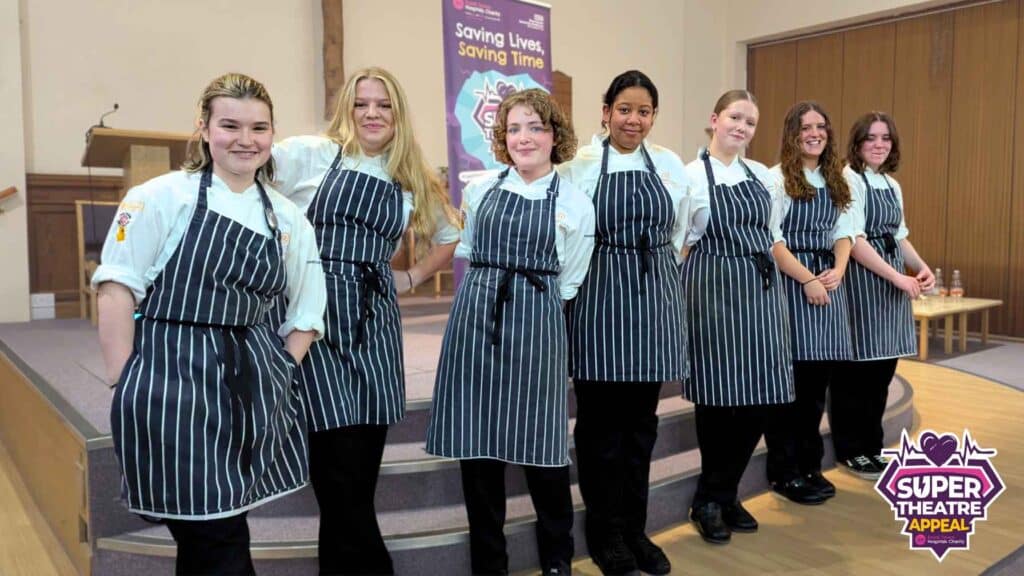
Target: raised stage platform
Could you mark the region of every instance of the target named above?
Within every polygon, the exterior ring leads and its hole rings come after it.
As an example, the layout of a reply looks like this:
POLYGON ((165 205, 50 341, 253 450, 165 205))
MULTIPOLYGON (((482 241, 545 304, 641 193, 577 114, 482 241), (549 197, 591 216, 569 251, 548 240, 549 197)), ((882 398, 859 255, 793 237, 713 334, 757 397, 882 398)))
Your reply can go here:
MULTIPOLYGON (((124 575, 173 572, 174 542, 164 527, 147 523, 127 512, 119 500, 118 468, 110 439, 109 406, 111 393, 102 380, 103 366, 95 331, 85 320, 52 320, 18 324, 0 324, 0 435, 44 516, 81 574, 124 575)), ((376 501, 382 528, 398 574, 469 574, 468 536, 457 463, 425 454, 423 446, 435 368, 451 299, 411 297, 401 299, 405 343, 408 417, 390 431, 376 501)), ((681 398, 679 383, 665 384, 659 409, 660 427, 652 468, 648 528, 652 532, 686 521, 686 512, 700 469, 693 423, 693 406, 681 398)), ((253 553, 260 575, 315 574, 316 568, 317 507, 311 490, 307 488, 250 512, 253 553)), ((537 567, 533 522, 535 518, 520 469, 509 466, 508 540, 512 571, 537 567)), ((885 421, 887 443, 913 422, 912 390, 898 377, 892 386, 885 421)), ((764 474, 764 446, 757 450, 741 485, 741 495, 748 496, 767 490, 764 474)), ((577 506, 576 554, 585 555, 581 501, 574 483, 573 496, 577 506)), ((826 442, 826 466, 832 466, 831 444, 826 442)), ((575 411, 570 394, 570 415, 575 411)))

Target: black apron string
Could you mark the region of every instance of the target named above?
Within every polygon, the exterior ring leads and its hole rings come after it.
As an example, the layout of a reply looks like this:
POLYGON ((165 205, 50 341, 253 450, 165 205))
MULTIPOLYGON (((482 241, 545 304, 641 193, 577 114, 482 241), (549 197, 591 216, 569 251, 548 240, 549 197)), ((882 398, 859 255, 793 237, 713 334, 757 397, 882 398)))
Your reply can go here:
POLYGON ((834 268, 835 264, 835 255, 831 250, 823 249, 795 249, 790 251, 792 254, 805 253, 812 254, 814 258, 814 266, 818 269, 813 272, 817 275, 828 269, 834 268))
MULTIPOLYGON (((898 245, 892 233, 887 232, 880 234, 867 236, 867 240, 881 240, 885 253, 892 257, 896 256, 898 252, 898 245)), ((859 172, 865 186, 865 194, 869 194, 873 188, 869 183, 864 172, 859 172)), ((881 174, 886 183, 887 188, 890 192, 894 191, 886 176, 881 174)))
POLYGON ((375 264, 363 262, 349 262, 358 266, 361 272, 360 287, 360 295, 361 309, 360 316, 357 322, 355 345, 364 344, 367 321, 374 317, 373 306, 371 298, 373 292, 381 296, 386 296, 385 287, 380 272, 375 264))
POLYGON ((548 289, 542 278, 544 276, 554 276, 557 272, 541 270, 534 270, 519 268, 512 268, 480 262, 471 262, 470 268, 494 268, 502 271, 497 288, 495 302, 492 309, 490 334, 492 346, 500 344, 500 337, 504 307, 506 303, 512 300, 513 293, 511 281, 516 274, 521 275, 539 292, 544 292, 548 289))

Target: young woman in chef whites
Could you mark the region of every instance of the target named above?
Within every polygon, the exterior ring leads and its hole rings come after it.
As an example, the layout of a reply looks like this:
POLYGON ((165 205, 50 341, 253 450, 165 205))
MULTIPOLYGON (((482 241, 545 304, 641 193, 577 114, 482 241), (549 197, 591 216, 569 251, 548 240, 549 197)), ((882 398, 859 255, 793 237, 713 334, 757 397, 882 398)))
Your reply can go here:
POLYGON ((711 116, 711 142, 687 168, 693 191, 690 207, 693 224, 686 241, 693 245, 684 265, 684 290, 688 302, 689 340, 691 375, 684 385, 685 394, 695 405, 695 420, 701 459, 701 473, 690 514, 705 541, 719 544, 729 542, 732 532, 755 532, 758 522, 739 502, 737 492, 740 479, 772 413, 794 398, 787 308, 781 279, 771 252, 773 243, 770 225, 777 206, 767 186, 770 174, 762 164, 740 158, 756 131, 759 113, 754 96, 745 90, 734 90, 721 95, 711 116))
POLYGON ((934 286, 934 274, 911 244, 905 220, 901 187, 891 174, 897 170, 900 162, 900 142, 894 121, 884 112, 872 112, 859 117, 851 128, 844 174, 853 196, 852 213, 857 239, 846 279, 854 355, 831 390, 831 423, 836 460, 855 475, 876 480, 889 462, 881 453, 883 442, 882 420, 888 395, 888 386, 895 372, 898 358, 917 354, 911 301, 934 286), (905 274, 906 267, 914 271, 914 275, 905 274))
POLYGON ((575 445, 580 487, 586 507, 586 539, 591 556, 605 574, 624 574, 638 569, 650 574, 667 574, 672 567, 667 557, 645 534, 650 463, 658 428, 657 410, 662 382, 683 380, 687 372, 683 292, 679 277, 679 254, 685 242, 689 180, 682 162, 674 152, 646 141, 658 112, 658 91, 653 82, 641 71, 630 70, 614 78, 603 98, 602 125, 605 130, 558 171, 593 199, 596 212, 596 246, 589 272, 569 310, 570 370, 577 402, 575 445))
POLYGON ((104 246, 102 261, 92 280, 99 290, 99 334, 108 374, 117 383, 111 412, 112 436, 121 467, 123 492, 130 511, 164 520, 178 545, 177 574, 253 574, 246 511, 303 486, 307 478, 306 419, 295 375, 312 341, 324 332, 325 287, 313 230, 299 210, 269 186, 275 169, 270 152, 273 133, 273 107, 268 93, 260 83, 242 74, 225 74, 209 84, 200 98, 198 129, 183 170, 160 176, 129 190, 104 246), (266 313, 280 294, 287 294, 288 305, 278 326, 269 326, 266 313))
POLYGON ((829 116, 818 103, 806 101, 794 105, 785 116, 780 155, 781 163, 770 170, 772 188, 781 207, 773 224, 773 254, 781 270, 789 309, 796 401, 771 421, 766 432, 768 478, 776 492, 798 504, 819 504, 835 495, 835 487, 820 473, 824 449, 819 430, 829 385, 844 368, 852 355, 846 290, 842 282, 855 236, 850 206, 851 198, 829 116))
POLYGON ((320 509, 319 562, 323 574, 386 574, 394 571, 377 522, 374 495, 388 428, 404 416, 405 396, 401 322, 396 298, 449 262, 459 237, 445 191, 433 170, 427 166, 413 133, 406 96, 395 78, 384 69, 370 68, 353 73, 340 93, 334 117, 324 136, 291 137, 274 146, 273 154, 278 166, 277 187, 303 210, 314 226, 329 290, 325 339, 311 347, 309 360, 301 372, 310 420, 310 476, 320 509), (391 272, 391 260, 407 227, 412 227, 421 244, 432 244, 430 252, 408 271, 391 272))
POLYGON ((469 258, 471 264, 454 302, 445 333, 437 372, 427 444, 428 453, 459 459, 470 530, 473 574, 507 574, 508 564, 503 528, 505 517, 505 464, 523 465, 537 517, 538 548, 543 574, 569 574, 573 548, 567 426, 567 345, 562 301, 573 298, 588 268, 593 247, 594 207, 588 198, 554 171, 554 165, 571 157, 577 144, 571 124, 555 101, 542 90, 530 89, 507 96, 498 109, 491 145, 496 158, 510 167, 470 183, 464 193, 465 222, 456 256, 469 258))

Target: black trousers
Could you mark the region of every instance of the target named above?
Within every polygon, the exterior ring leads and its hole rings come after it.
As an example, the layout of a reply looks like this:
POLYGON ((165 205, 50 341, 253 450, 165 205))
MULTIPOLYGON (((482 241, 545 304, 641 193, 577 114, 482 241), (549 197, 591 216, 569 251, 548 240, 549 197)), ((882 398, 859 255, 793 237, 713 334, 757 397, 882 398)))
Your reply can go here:
MULTIPOLYGON (((463 492, 469 521, 472 573, 477 574, 507 574, 508 558, 503 530, 506 515, 505 462, 487 459, 460 459, 463 492)), ((556 467, 523 466, 531 498, 537 515, 536 536, 542 572, 560 566, 570 566, 574 552, 572 531, 573 513, 568 466, 556 467)))
POLYGON ((695 508, 710 502, 728 504, 737 501, 738 487, 751 456, 770 418, 785 405, 775 405, 724 407, 701 405, 695 405, 695 422, 701 461, 701 473, 692 504, 695 508))
POLYGON ((246 512, 232 517, 212 520, 165 520, 166 524, 177 544, 177 553, 175 575, 251 575, 255 574, 250 552, 250 538, 246 512))
POLYGON ((884 434, 882 422, 887 401, 889 384, 895 374, 898 358, 882 360, 847 362, 838 370, 831 387, 830 420, 834 447, 837 460, 845 460, 863 455, 868 456, 880 454, 884 444, 884 434))
POLYGON ((795 361, 793 364, 796 396, 793 404, 780 405, 768 420, 764 434, 767 447, 767 476, 770 483, 785 482, 821 470, 821 462, 824 455, 824 446, 820 433, 820 425, 826 403, 826 393, 835 374, 844 368, 846 363, 841 361, 795 361))
POLYGON ((387 425, 353 425, 310 434, 310 478, 320 510, 320 520, 318 550, 320 574, 393 574, 391 559, 383 540, 377 520, 374 501, 376 486, 388 429, 387 425))
POLYGON ((585 530, 588 546, 600 546, 612 534, 632 535, 645 533, 651 456, 657 438, 658 424, 657 408, 660 397, 661 382, 602 382, 578 380, 573 383, 577 406, 574 432, 576 461, 579 485, 586 508, 586 523, 585 530))

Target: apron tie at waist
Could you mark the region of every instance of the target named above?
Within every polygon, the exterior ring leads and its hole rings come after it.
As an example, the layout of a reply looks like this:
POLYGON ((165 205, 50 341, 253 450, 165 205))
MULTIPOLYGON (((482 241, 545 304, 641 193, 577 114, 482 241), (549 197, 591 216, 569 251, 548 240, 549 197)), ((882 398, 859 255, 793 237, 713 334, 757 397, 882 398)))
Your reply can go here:
POLYGON ((835 268, 835 258, 834 254, 831 250, 823 249, 795 249, 790 252, 794 254, 803 253, 813 254, 814 260, 814 264, 817 269, 812 272, 819 275, 827 269, 835 268))
POLYGON ((756 266, 758 273, 762 276, 763 284, 763 288, 766 290, 770 289, 774 283, 774 261, 764 252, 752 254, 751 256, 756 266))
POLYGON ((503 270, 498 284, 495 302, 492 313, 491 342, 492 346, 499 345, 503 313, 505 303, 512 300, 512 288, 511 281, 514 275, 518 274, 522 276, 539 292, 545 292, 547 288, 541 277, 554 275, 558 273, 552 271, 511 268, 479 262, 472 262, 470 268, 493 268, 503 270))
POLYGON ((888 233, 879 235, 866 237, 869 241, 876 240, 881 240, 886 253, 890 256, 895 257, 897 254, 898 244, 894 237, 894 234, 888 233))
POLYGON ((375 264, 363 262, 351 262, 358 266, 361 272, 361 288, 360 292, 361 308, 361 313, 358 321, 355 341, 356 345, 362 344, 365 338, 366 322, 374 317, 371 298, 373 292, 381 296, 386 296, 385 288, 379 271, 375 264))
MULTIPOLYGON (((638 245, 619 244, 607 241, 601 238, 596 238, 596 246, 616 248, 639 252, 641 256, 641 275, 644 276, 650 271, 654 269, 653 261, 656 250, 670 245, 672 242, 664 242, 656 245, 652 245, 649 236, 645 233, 641 237, 638 245)), ((643 294, 645 282, 641 281, 640 286, 640 293, 643 294)))

